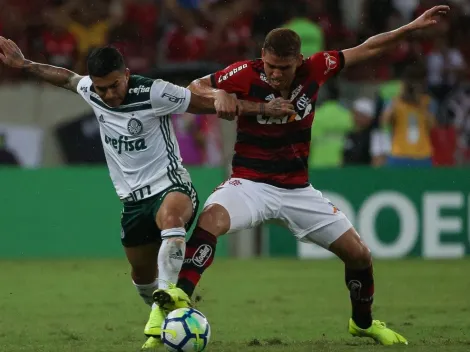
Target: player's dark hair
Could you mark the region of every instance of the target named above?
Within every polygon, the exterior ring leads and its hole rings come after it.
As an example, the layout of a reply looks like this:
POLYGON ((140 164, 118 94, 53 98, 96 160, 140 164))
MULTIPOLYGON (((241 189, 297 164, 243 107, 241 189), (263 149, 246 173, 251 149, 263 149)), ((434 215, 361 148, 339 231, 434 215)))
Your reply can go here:
POLYGON ((283 58, 292 56, 296 56, 300 54, 301 48, 301 40, 298 34, 292 30, 284 28, 278 28, 270 31, 267 35, 264 42, 263 49, 275 55, 283 58))
POLYGON ((126 67, 122 54, 115 48, 111 46, 106 46, 108 47, 98 48, 93 50, 89 55, 87 60, 88 75, 98 77, 103 77, 114 71, 124 71, 126 67))

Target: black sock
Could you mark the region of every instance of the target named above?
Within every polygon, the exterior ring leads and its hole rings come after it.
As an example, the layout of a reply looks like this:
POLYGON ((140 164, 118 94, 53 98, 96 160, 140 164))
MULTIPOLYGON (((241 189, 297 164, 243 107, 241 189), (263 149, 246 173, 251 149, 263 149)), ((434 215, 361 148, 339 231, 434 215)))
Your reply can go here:
POLYGON ((191 297, 204 271, 212 264, 215 253, 217 241, 217 237, 205 230, 199 227, 196 227, 186 245, 185 258, 179 276, 177 286, 180 288, 191 297))
POLYGON ((373 266, 371 266, 365 269, 357 270, 346 268, 345 271, 345 276, 346 284, 350 293, 350 297, 352 305, 352 318, 354 321, 360 328, 365 329, 371 326, 372 322, 372 307, 374 291, 373 266))

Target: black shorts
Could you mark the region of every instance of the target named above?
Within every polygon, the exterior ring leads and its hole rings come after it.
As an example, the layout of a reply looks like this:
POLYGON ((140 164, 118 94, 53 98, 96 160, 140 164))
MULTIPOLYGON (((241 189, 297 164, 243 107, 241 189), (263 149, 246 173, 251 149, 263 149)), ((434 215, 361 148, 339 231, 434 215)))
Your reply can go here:
POLYGON ((185 227, 187 231, 190 229, 196 217, 199 206, 199 201, 195 188, 191 185, 173 185, 155 195, 139 201, 133 202, 128 202, 124 203, 121 219, 121 242, 124 247, 133 247, 157 242, 161 242, 161 232, 156 223, 156 215, 167 194, 173 192, 179 192, 188 195, 192 201, 193 207, 193 214, 191 218, 188 222, 185 227))

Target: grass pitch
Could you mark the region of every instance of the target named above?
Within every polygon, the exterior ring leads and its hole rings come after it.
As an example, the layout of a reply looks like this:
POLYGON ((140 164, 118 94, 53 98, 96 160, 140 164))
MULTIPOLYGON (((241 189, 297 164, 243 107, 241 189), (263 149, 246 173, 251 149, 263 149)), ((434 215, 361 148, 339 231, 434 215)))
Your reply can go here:
MULTIPOLYGON (((376 318, 386 321, 392 327, 409 339, 409 346, 384 347, 375 345, 372 341, 350 337, 346 329, 350 311, 348 294, 344 284, 343 265, 338 261, 266 260, 237 261, 217 259, 203 279, 198 293, 203 297, 197 308, 206 314, 212 327, 212 339, 207 351, 277 351, 359 351, 363 352, 384 350, 417 352, 470 351, 470 260, 450 261, 405 260, 401 261, 375 261, 376 292, 374 310, 376 318)), ((0 261, 0 352, 34 351, 39 352, 137 352, 144 340, 143 329, 149 310, 143 303, 132 285, 126 260, 76 261, 0 261)))

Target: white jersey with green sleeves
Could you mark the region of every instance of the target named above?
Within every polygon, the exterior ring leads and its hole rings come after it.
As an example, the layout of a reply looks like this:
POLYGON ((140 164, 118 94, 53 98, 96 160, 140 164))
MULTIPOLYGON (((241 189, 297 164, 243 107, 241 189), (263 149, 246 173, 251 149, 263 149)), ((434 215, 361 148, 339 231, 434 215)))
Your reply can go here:
POLYGON ((191 182, 189 175, 182 165, 179 148, 170 118, 171 113, 184 113, 189 107, 191 92, 187 89, 162 80, 155 80, 135 75, 130 75, 127 95, 120 107, 112 108, 105 104, 94 90, 91 79, 87 76, 80 80, 77 91, 93 109, 100 127, 100 133, 105 155, 111 178, 120 199, 133 200, 140 200, 157 194, 172 185, 187 185, 191 182))

